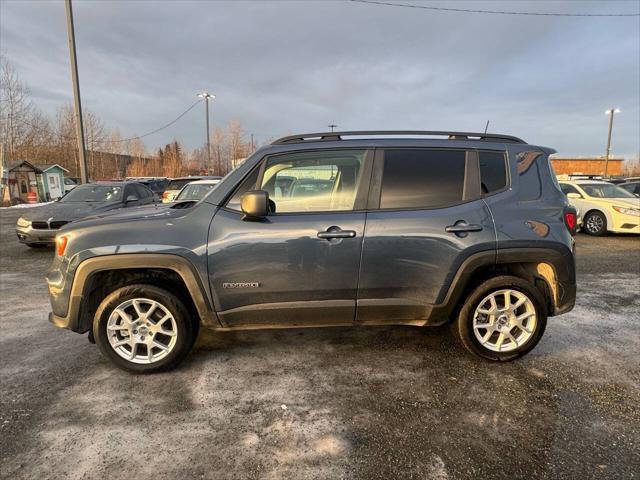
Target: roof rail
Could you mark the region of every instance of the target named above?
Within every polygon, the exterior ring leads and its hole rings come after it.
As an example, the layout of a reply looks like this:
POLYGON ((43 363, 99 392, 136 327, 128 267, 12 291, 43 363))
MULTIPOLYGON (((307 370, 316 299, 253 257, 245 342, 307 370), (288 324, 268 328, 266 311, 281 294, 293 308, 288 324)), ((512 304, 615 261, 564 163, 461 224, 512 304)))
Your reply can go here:
POLYGON ((463 132, 437 131, 403 130, 382 130, 380 131, 353 131, 312 133, 287 136, 278 139, 272 142, 272 145, 277 145, 289 143, 297 143, 309 141, 335 141, 342 140, 348 136, 444 136, 451 140, 474 140, 525 144, 525 141, 517 137, 508 135, 483 133, 463 132))

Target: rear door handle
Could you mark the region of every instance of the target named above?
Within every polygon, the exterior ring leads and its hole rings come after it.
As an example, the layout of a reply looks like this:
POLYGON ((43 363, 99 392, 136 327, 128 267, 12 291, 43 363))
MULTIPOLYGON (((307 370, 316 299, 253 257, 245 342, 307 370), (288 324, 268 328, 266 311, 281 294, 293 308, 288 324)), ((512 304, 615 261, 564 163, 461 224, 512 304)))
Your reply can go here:
POLYGON ((349 238, 353 238, 356 236, 356 232, 352 230, 343 230, 339 227, 335 226, 333 226, 322 232, 318 232, 317 237, 323 239, 349 238))
POLYGON ((483 229, 482 225, 476 224, 469 224, 463 221, 457 221, 454 225, 450 225, 445 227, 445 231, 451 233, 460 233, 475 232, 482 231, 483 229))

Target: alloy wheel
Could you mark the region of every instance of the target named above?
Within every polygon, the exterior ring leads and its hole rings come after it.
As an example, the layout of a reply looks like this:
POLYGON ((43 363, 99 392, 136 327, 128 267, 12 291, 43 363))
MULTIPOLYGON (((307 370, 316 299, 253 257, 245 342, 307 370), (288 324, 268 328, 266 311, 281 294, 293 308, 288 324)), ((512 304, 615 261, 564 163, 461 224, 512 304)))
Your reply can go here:
POLYGON ((110 345, 117 354, 129 362, 140 364, 150 364, 155 363, 164 358, 173 350, 176 344, 178 333, 176 321, 172 313, 162 304, 154 300, 143 298, 134 298, 126 301, 117 306, 112 312, 107 322, 107 335, 110 345))
POLYGON ((475 310, 473 318, 473 330, 476 338, 484 348, 497 352, 510 352, 524 345, 533 335, 536 329, 537 321, 535 308, 533 303, 529 297, 520 291, 511 289, 502 289, 487 295, 479 304, 475 310))
POLYGON ((598 234, 604 227, 604 221, 600 215, 590 215, 586 222, 585 226, 588 232, 598 234))

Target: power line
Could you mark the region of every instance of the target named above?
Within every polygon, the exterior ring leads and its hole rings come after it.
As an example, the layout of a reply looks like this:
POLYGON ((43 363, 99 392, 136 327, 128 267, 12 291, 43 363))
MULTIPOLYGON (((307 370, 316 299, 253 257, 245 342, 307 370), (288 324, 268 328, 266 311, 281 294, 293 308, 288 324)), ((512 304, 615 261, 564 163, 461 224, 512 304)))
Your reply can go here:
MULTIPOLYGON (((160 127, 142 135, 118 140, 96 140, 89 142, 93 145, 116 143, 121 143, 146 137, 154 134, 171 126, 177 122, 203 100, 199 99, 177 117, 170 122, 160 127)), ((18 119, 20 122, 29 126, 34 130, 43 131, 42 127, 23 119, 18 119)), ((66 139, 76 138, 73 136, 65 135, 61 135, 61 138, 66 139)), ((44 144, 40 145, 32 145, 29 147, 42 147, 51 146, 48 144, 44 144)))
POLYGON ((143 138, 154 134, 160 131, 165 129, 174 124, 184 116, 190 111, 198 104, 202 101, 200 99, 195 102, 186 110, 173 120, 165 125, 146 133, 142 135, 137 136, 119 140, 108 140, 96 141, 95 143, 101 144, 110 143, 120 143, 143 138))
POLYGON ((535 12, 502 11, 492 10, 468 9, 430 6, 389 2, 377 0, 348 0, 357 3, 377 5, 397 7, 420 9, 436 11, 467 13, 494 14, 501 15, 547 16, 568 17, 639 17, 640 13, 606 13, 600 14, 596 13, 592 14, 572 13, 557 13, 535 12))

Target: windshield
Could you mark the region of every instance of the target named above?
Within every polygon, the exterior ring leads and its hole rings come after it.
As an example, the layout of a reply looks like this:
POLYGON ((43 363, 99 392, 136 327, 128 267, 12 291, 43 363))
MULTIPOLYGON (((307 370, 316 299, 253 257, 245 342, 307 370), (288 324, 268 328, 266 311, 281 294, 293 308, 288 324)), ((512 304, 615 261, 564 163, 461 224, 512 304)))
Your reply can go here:
POLYGON ((122 196, 122 187, 118 186, 89 184, 77 186, 63 197, 60 201, 63 202, 107 202, 120 201, 122 196))
POLYGON ((183 188, 179 195, 175 199, 175 201, 197 201, 203 198, 216 184, 194 184, 192 183, 183 188))
POLYGON ((201 180, 198 178, 188 178, 186 179, 177 179, 171 180, 168 184, 166 188, 168 190, 180 190, 186 185, 194 181, 201 180))
POLYGON ((580 184, 580 186, 589 196, 597 198, 637 198, 633 194, 615 185, 611 184, 580 184))

